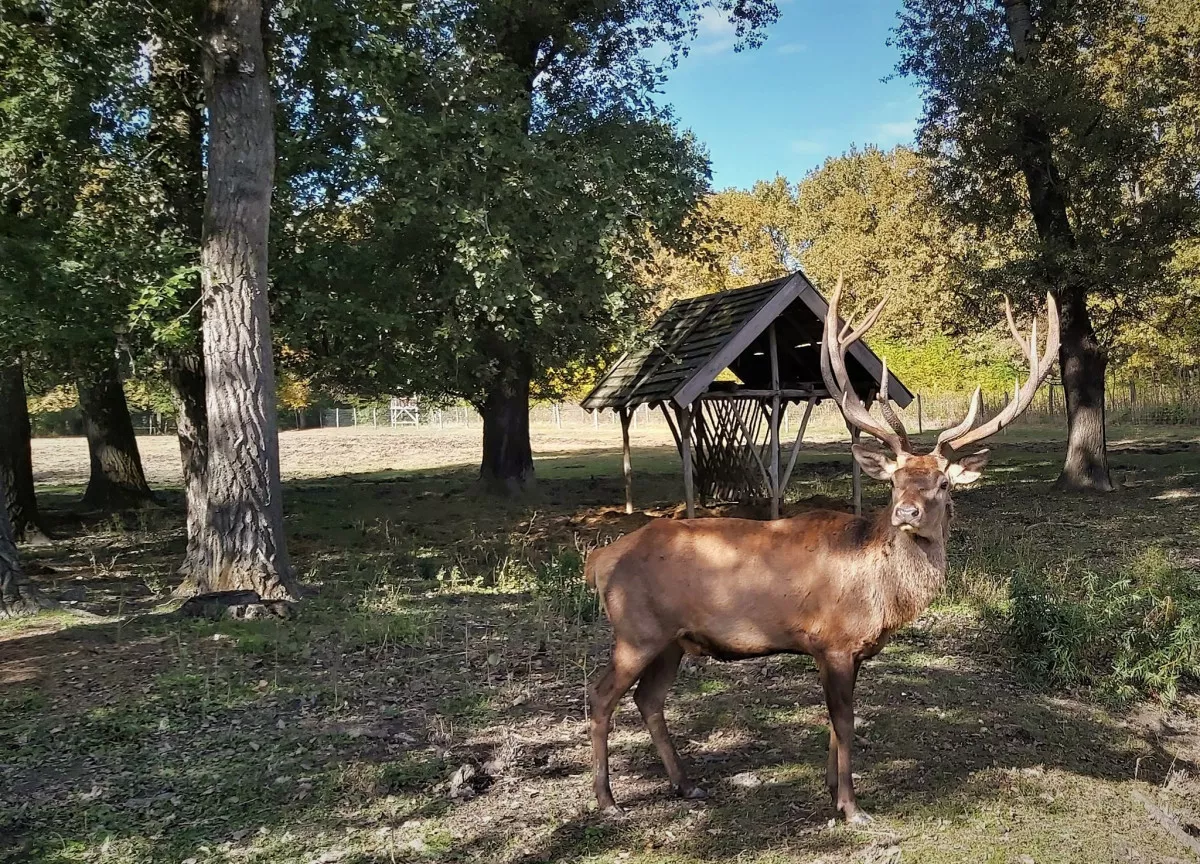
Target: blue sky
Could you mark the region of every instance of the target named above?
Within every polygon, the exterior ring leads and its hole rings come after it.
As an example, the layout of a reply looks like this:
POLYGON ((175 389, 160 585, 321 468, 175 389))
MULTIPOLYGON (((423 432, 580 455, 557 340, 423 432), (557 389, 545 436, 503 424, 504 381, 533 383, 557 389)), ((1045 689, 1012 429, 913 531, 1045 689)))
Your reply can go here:
POLYGON ((887 149, 898 143, 911 143, 921 106, 918 90, 908 79, 881 81, 894 70, 898 54, 885 44, 900 4, 897 0, 823 0, 782 0, 780 20, 770 28, 766 43, 759 49, 735 52, 733 28, 716 13, 706 14, 690 53, 670 75, 661 98, 672 106, 681 125, 692 130, 708 149, 712 163, 714 188, 749 187, 757 179, 771 179, 778 172, 794 182, 829 156, 841 154, 853 145, 875 144, 887 149))

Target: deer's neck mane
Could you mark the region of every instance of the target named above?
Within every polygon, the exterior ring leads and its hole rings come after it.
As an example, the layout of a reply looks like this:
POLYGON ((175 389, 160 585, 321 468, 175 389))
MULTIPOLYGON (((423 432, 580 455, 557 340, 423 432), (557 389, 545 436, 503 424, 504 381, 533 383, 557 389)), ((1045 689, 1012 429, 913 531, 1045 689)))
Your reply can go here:
POLYGON ((947 563, 946 549, 950 520, 948 512, 941 538, 934 539, 916 536, 899 530, 891 525, 890 509, 886 508, 875 518, 872 528, 872 546, 879 562, 878 598, 886 629, 892 631, 912 621, 924 611, 944 586, 947 563))

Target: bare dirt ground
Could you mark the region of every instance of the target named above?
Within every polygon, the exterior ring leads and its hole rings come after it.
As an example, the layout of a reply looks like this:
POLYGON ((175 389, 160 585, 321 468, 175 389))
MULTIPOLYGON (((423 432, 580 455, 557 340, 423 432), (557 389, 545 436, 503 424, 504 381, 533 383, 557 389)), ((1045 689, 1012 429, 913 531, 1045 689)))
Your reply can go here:
MULTIPOLYGON (((613 740, 614 791, 630 816, 617 822, 593 811, 583 682, 607 659, 607 628, 579 578, 580 550, 678 510, 678 462, 664 427, 634 455, 637 514, 620 513, 619 430, 537 430, 539 490, 525 502, 477 497, 470 470, 442 470, 476 463, 478 427, 464 430, 332 431, 284 434, 282 442, 289 548, 304 581, 320 589, 294 621, 193 622, 154 611, 170 589, 182 546, 180 514, 169 506, 97 521, 72 509, 87 466, 78 440, 36 441, 35 466, 60 537, 51 548, 22 550, 34 578, 53 595, 103 616, 96 622, 59 614, 0 627, 0 862, 348 864, 447 862, 634 864, 805 864, 1175 862, 1200 861, 1200 722, 1191 696, 1167 710, 1153 702, 1113 708, 1085 689, 1049 692, 1016 675, 1001 619, 967 601, 1029 569, 1118 570, 1150 546, 1184 559, 1200 548, 1200 440, 1192 433, 1120 433, 1112 461, 1125 487, 1116 497, 1065 498, 1051 488, 1060 445, 1017 437, 998 448, 989 482, 959 494, 948 596, 865 668, 860 682, 855 766, 861 802, 878 820, 865 831, 836 823, 822 783, 827 736, 821 693, 807 658, 771 658, 731 664, 688 660, 667 707, 676 742, 712 795, 700 803, 674 800, 631 700, 621 710, 613 740)), ((845 505, 849 474, 844 446, 806 453, 787 509, 845 505)), ((143 456, 154 484, 176 483, 174 441, 144 438, 143 456)), ((882 488, 870 486, 869 507, 883 502, 882 488)))
MULTIPOLYGON (((388 428, 361 427, 280 432, 281 471, 284 481, 391 471, 406 472, 477 466, 481 455, 481 427, 477 424, 388 428)), ((596 426, 568 424, 560 428, 547 424, 534 424, 530 432, 535 455, 545 458, 575 453, 620 453, 621 429, 606 413, 596 426)), ((86 440, 81 437, 36 438, 33 442, 35 481, 44 486, 81 487, 87 483, 88 459, 86 440)), ((178 446, 174 435, 139 436, 138 442, 146 475, 152 486, 177 486, 181 483, 178 446)), ((661 448, 674 448, 670 429, 656 418, 654 424, 643 423, 631 431, 631 444, 637 450, 658 450, 650 454, 655 468, 665 470, 665 459, 676 458, 661 448)), ((1169 428, 1152 430, 1134 428, 1111 431, 1113 449, 1143 445, 1148 441, 1186 439, 1190 430, 1169 428)), ((815 412, 805 437, 805 443, 827 444, 848 441, 845 431, 827 415, 826 406, 815 412)), ((1016 428, 1013 441, 1044 439, 1045 431, 1038 427, 1016 428)), ((784 442, 791 441, 792 427, 784 442)))
MULTIPOLYGON (((280 433, 281 472, 285 481, 309 478, 390 471, 417 471, 445 467, 478 465, 481 452, 479 425, 463 426, 376 429, 369 427, 291 431, 280 433)), ((81 486, 87 483, 88 455, 86 440, 82 437, 38 438, 32 443, 36 482, 48 486, 81 486)), ((561 430, 551 426, 536 426, 531 430, 535 454, 547 455, 621 447, 620 428, 606 420, 596 427, 569 427, 561 430)), ((181 482, 177 440, 171 435, 139 436, 138 443, 147 477, 152 486, 178 486, 181 482)), ((644 426, 633 434, 634 446, 660 446, 672 443, 669 430, 663 425, 644 426)))

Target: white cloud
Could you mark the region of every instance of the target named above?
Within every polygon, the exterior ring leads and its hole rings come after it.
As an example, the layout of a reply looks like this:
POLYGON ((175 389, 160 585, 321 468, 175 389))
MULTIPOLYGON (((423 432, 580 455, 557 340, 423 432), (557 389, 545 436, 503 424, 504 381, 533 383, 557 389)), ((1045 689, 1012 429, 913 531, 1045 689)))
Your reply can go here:
POLYGON ((919 96, 911 95, 907 95, 902 98, 890 100, 884 103, 881 107, 882 111, 899 113, 901 111, 907 114, 915 113, 921 109, 922 102, 919 96))
POLYGON ((888 148, 897 144, 912 144, 915 139, 922 107, 921 99, 912 94, 886 102, 878 109, 877 116, 903 119, 877 122, 870 132, 875 144, 883 148, 888 148))
POLYGON ((800 42, 787 42, 778 46, 777 53, 783 55, 792 55, 801 53, 807 51, 807 44, 800 42))
POLYGON ((809 139, 795 139, 790 142, 790 148, 793 153, 807 156, 823 154, 827 149, 825 144, 822 140, 807 138, 809 139))
POLYGON ((706 55, 722 54, 732 51, 737 40, 735 27, 720 10, 710 7, 702 15, 698 23, 696 43, 693 48, 694 53, 706 55))
POLYGON ((671 47, 665 42, 658 41, 643 50, 642 55, 645 59, 654 64, 661 64, 671 55, 671 47))
POLYGON ((906 120, 880 123, 875 127, 874 132, 877 144, 883 147, 887 147, 899 143, 911 143, 914 139, 918 122, 915 118, 906 120))

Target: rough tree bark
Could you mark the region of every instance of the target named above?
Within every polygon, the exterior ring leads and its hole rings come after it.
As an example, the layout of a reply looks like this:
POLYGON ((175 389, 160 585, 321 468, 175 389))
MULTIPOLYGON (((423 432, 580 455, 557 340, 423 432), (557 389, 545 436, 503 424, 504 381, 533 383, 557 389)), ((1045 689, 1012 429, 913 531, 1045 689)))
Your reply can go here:
POLYGON ((205 100, 209 114, 208 180, 201 247, 204 362, 208 424, 207 504, 199 528, 202 538, 193 552, 201 558, 184 562, 186 575, 180 594, 249 589, 266 599, 299 599, 299 589, 287 553, 283 519, 267 289, 268 234, 274 165, 273 107, 264 44, 264 7, 258 0, 207 0, 201 27, 205 100))
POLYGON ((76 375, 79 400, 84 419, 90 459, 90 479, 83 498, 84 505, 104 510, 113 510, 145 505, 154 502, 154 495, 146 481, 134 432, 115 357, 104 357, 76 375))
POLYGON ((168 377, 176 410, 177 435, 180 451, 185 495, 187 548, 181 573, 185 578, 190 575, 190 569, 205 558, 202 549, 204 516, 207 505, 208 425, 206 406, 206 389, 202 355, 174 352, 168 359, 168 377))
MULTIPOLYGON (((21 567, 12 528, 6 508, 0 508, 0 618, 15 617, 32 614, 45 609, 55 608, 57 604, 44 596, 26 577, 21 567)), ((0 471, 0 498, 7 497, 7 487, 4 475, 0 471)))
POLYGON ((477 408, 483 420, 483 452, 480 473, 481 484, 489 492, 508 495, 518 495, 534 483, 534 472, 529 424, 529 403, 530 375, 526 368, 511 371, 497 380, 477 408))
POLYGON ((1062 344, 1060 350, 1060 366, 1063 382, 1068 422, 1068 448, 1065 463, 1057 482, 1060 487, 1075 490, 1111 491, 1115 488, 1111 478, 1107 457, 1105 401, 1105 383, 1108 355, 1097 339, 1088 315, 1086 291, 1068 290, 1060 294, 1062 344))
POLYGON ((0 476, 6 484, 5 506, 13 536, 17 542, 46 542, 48 538, 41 523, 34 486, 31 451, 31 430, 22 364, 17 360, 0 365, 0 476))
MULTIPOLYGON (((1078 242, 1068 217, 1066 185, 1055 164, 1053 143, 1045 119, 1030 111, 1020 118, 1021 140, 1017 155, 1028 189, 1031 210, 1043 249, 1043 264, 1062 311, 1060 361, 1068 420, 1068 451, 1057 485, 1065 489, 1110 491, 1114 488, 1108 467, 1105 424, 1105 374, 1109 357, 1097 338, 1087 308, 1088 282, 1071 261, 1078 242)), ((1007 26, 1015 60, 1020 66, 1030 62, 1035 44, 1035 27, 1027 0, 1004 0, 1007 26)))

